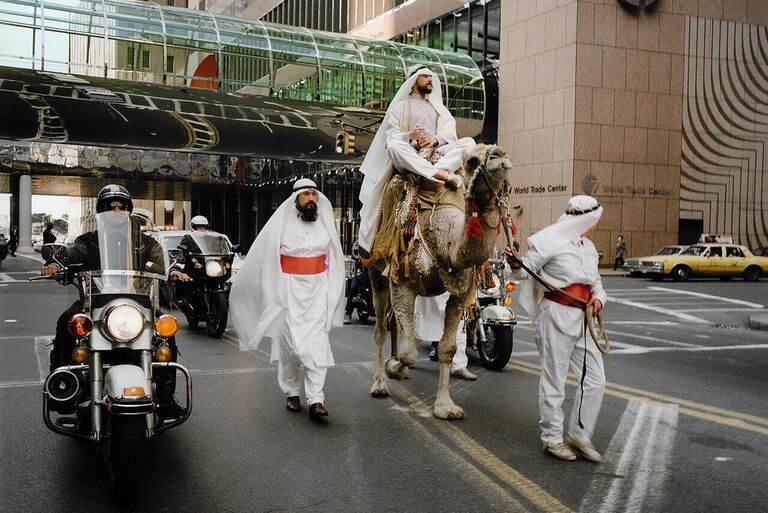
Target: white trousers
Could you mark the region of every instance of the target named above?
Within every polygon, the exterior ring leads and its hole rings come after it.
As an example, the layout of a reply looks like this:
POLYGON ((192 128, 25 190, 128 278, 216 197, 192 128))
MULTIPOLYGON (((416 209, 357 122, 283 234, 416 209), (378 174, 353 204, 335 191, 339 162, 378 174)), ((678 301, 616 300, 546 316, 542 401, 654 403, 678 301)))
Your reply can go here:
POLYGON ((409 171, 428 178, 432 178, 436 171, 442 169, 451 173, 463 165, 463 157, 465 150, 473 148, 476 143, 472 138, 462 138, 455 142, 441 146, 438 150, 442 155, 434 165, 418 155, 417 151, 407 142, 402 140, 395 140, 388 142, 388 152, 396 169, 409 171))
POLYGON ((574 308, 558 304, 545 299, 542 303, 536 334, 536 342, 539 352, 541 364, 541 373, 539 385, 539 401, 541 440, 546 445, 562 442, 564 417, 562 406, 565 398, 565 385, 569 369, 576 376, 578 383, 568 427, 568 434, 581 442, 590 442, 597 420, 601 406, 605 387, 605 377, 602 357, 588 333, 586 339, 586 351, 582 322, 573 324, 574 308), (585 355, 587 363, 583 387, 583 400, 581 410, 582 429, 578 426, 579 406, 582 395, 581 380, 585 355), (563 327, 569 327, 569 334, 564 333, 563 327), (577 331, 572 329, 580 325, 577 331))
MULTIPOLYGON (((291 346, 287 338, 283 337, 280 343, 280 356, 278 360, 278 383, 282 391, 288 396, 299 396, 300 388, 300 372, 301 362, 291 346)), ((317 367, 310 365, 304 365, 304 388, 307 404, 324 403, 324 394, 323 389, 327 371, 327 367, 317 367)))
MULTIPOLYGON (((431 342, 437 341, 442 337, 444 325, 446 304, 451 294, 447 292, 440 295, 429 297, 417 296, 414 311, 415 334, 418 339, 431 342)), ((456 341, 457 349, 452 361, 451 372, 456 371, 467 367, 468 359, 466 352, 466 334, 463 330, 463 323, 460 322, 457 332, 456 341)))

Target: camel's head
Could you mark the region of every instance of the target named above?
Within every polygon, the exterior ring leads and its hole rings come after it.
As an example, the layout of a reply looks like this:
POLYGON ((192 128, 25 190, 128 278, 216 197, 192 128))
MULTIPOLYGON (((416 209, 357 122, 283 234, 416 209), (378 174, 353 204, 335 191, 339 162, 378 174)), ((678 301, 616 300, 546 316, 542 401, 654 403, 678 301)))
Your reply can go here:
POLYGON ((473 148, 464 153, 464 166, 466 189, 466 195, 481 205, 488 205, 494 197, 502 194, 504 188, 508 186, 508 178, 512 163, 504 150, 496 145, 478 144, 473 148))

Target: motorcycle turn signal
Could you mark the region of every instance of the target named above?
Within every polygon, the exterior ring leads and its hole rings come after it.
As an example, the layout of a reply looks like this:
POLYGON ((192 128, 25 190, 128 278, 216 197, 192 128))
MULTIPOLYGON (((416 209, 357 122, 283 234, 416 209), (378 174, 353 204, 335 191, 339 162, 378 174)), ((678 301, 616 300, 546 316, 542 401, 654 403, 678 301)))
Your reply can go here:
POLYGON ((173 316, 165 314, 160 316, 155 322, 155 329, 158 335, 162 337, 167 338, 173 336, 176 332, 178 328, 178 325, 176 320, 173 316))
POLYGON ((88 336, 92 330, 93 323, 90 317, 81 313, 73 315, 68 322, 68 329, 73 336, 77 338, 82 338, 88 336))
POLYGON ((75 347, 71 354, 72 360, 78 364, 84 363, 88 358, 88 350, 85 344, 81 343, 75 347))
POLYGON ((163 342, 156 348, 155 353, 155 357, 157 361, 162 362, 167 362, 171 360, 172 354, 171 350, 167 343, 163 342))

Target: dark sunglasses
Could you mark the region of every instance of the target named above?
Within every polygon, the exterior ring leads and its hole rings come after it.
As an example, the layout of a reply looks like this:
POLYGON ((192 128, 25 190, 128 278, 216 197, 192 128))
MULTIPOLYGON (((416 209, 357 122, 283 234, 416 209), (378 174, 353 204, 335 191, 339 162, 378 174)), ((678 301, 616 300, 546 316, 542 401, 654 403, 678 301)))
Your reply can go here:
POLYGON ((121 210, 125 210, 127 209, 127 205, 122 201, 112 201, 108 203, 108 208, 112 209, 116 206, 121 210))

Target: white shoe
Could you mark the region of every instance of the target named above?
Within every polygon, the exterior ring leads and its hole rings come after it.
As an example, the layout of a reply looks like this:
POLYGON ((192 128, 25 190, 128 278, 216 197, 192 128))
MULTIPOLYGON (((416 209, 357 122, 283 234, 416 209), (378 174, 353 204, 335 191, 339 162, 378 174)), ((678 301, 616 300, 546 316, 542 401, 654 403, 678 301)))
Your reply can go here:
POLYGON ((466 367, 451 372, 451 376, 458 378, 472 381, 477 380, 478 376, 470 371, 466 367))
POLYGON ((559 442, 554 444, 544 445, 544 452, 559 459, 566 461, 574 461, 577 457, 575 453, 563 442, 559 442))
POLYGON ((595 463, 602 463, 602 457, 590 442, 582 442, 569 435, 566 435, 565 440, 565 444, 578 454, 588 461, 595 463))

